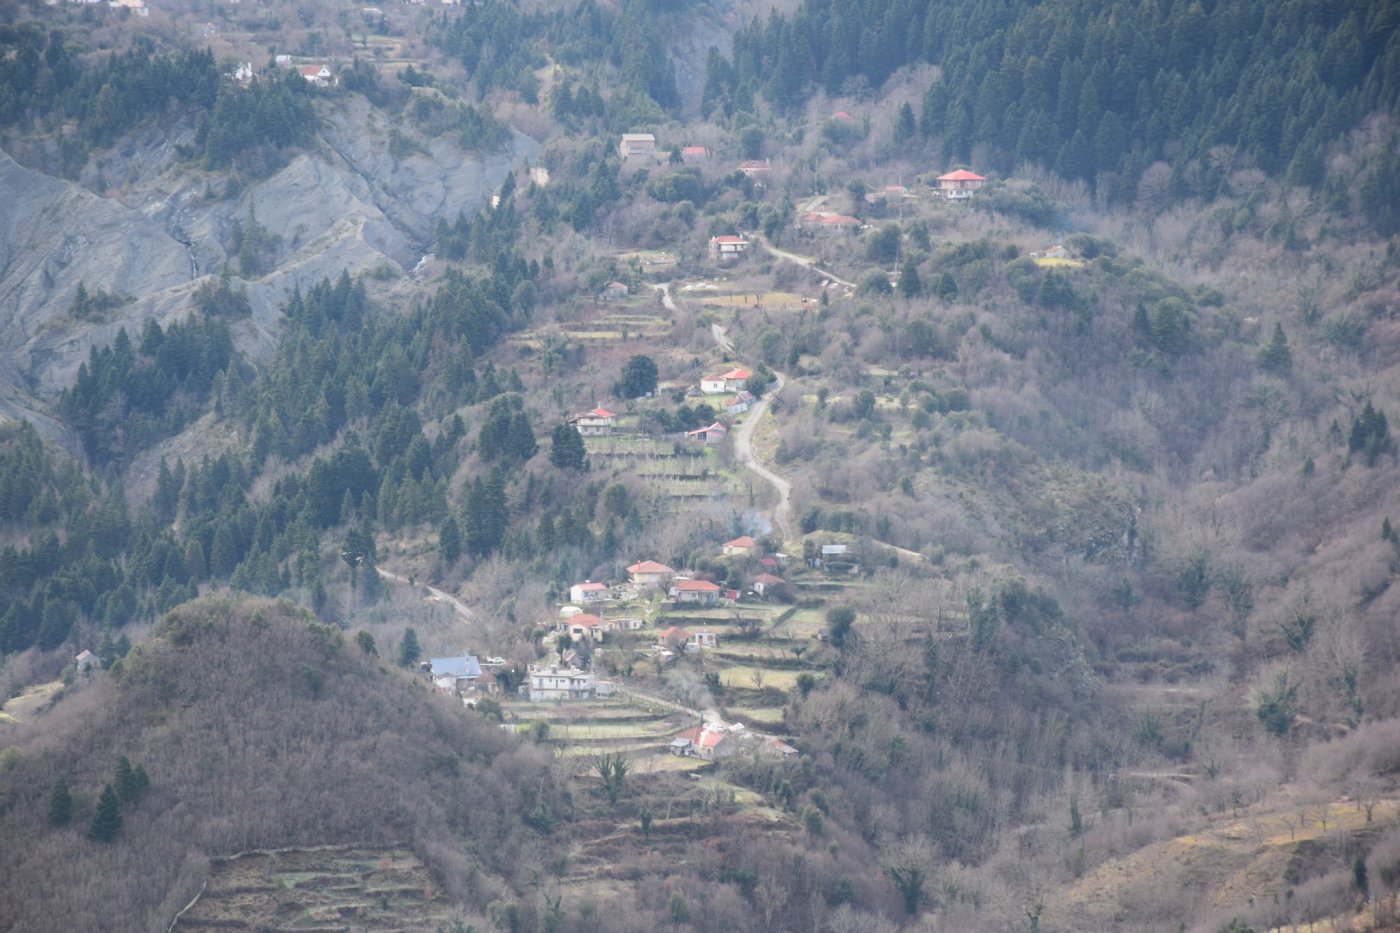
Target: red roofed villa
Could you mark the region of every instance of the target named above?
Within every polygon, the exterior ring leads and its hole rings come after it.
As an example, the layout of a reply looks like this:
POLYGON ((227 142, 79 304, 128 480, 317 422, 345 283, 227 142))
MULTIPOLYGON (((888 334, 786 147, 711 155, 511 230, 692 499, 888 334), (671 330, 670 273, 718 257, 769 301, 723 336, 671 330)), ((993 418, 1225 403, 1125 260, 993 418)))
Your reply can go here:
POLYGON ((941 197, 951 200, 969 199, 984 185, 985 178, 970 171, 961 169, 937 177, 937 192, 941 197))
POLYGON ((570 421, 583 436, 611 434, 614 426, 616 415, 606 409, 599 407, 585 413, 574 416, 570 421))
POLYGON ((650 588, 664 587, 674 575, 673 569, 661 563, 649 560, 645 560, 629 566, 627 570, 631 583, 639 587, 650 588))
POLYGON ((750 556, 756 547, 756 542, 752 537, 745 535, 723 543, 722 550, 723 556, 750 556))
POLYGON ((676 583, 672 590, 675 599, 678 604, 688 604, 712 606, 718 602, 722 588, 718 584, 704 580, 683 580, 676 583))

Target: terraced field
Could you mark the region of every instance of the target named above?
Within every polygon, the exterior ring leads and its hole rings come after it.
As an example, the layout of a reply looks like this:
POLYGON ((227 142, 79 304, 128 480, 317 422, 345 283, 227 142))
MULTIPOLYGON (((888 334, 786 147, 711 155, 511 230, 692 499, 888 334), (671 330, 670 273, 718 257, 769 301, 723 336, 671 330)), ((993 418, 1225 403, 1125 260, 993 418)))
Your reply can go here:
POLYGON ((221 929, 281 930, 434 931, 453 928, 454 922, 480 919, 463 916, 448 902, 421 861, 409 849, 347 846, 332 846, 315 848, 262 851, 213 860, 202 894, 177 916, 170 929, 174 932, 221 929))

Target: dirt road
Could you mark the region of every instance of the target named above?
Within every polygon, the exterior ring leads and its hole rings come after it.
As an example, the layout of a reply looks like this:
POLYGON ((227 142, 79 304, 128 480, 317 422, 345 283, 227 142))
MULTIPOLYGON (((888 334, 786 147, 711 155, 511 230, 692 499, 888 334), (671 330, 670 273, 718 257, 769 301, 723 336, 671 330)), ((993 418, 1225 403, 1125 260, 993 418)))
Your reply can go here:
POLYGON ((849 288, 857 288, 856 284, 840 278, 826 270, 817 268, 815 259, 805 257, 773 247, 764 237, 754 234, 754 241, 764 250, 772 256, 794 263, 814 271, 836 283, 849 288))
POLYGON ((426 584, 416 583, 403 576, 393 573, 382 568, 376 568, 381 577, 392 582, 419 586, 428 592, 430 601, 448 604, 464 622, 475 623, 471 610, 462 602, 446 592, 426 584))
POLYGON ((773 511, 774 522, 786 542, 794 539, 794 525, 790 500, 791 487, 788 482, 765 467, 758 459, 753 447, 753 436, 760 421, 767 410, 772 395, 781 390, 785 382, 782 374, 774 372, 774 382, 760 399, 750 408, 744 421, 733 434, 733 446, 735 458, 739 463, 772 486, 778 494, 778 502, 773 511))

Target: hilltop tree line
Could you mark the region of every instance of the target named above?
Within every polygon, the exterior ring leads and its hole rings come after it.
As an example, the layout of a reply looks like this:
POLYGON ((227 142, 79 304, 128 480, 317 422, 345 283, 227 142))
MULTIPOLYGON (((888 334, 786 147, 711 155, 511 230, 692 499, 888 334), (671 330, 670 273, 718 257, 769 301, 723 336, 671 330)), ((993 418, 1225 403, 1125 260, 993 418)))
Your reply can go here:
POLYGON ((309 84, 290 70, 243 89, 223 82, 210 49, 158 50, 149 38, 139 36, 129 50, 110 54, 103 60, 84 61, 70 45, 61 29, 46 32, 36 23, 0 27, 0 127, 32 128, 58 120, 75 122, 78 135, 65 140, 66 166, 75 172, 86 160, 87 151, 106 147, 145 121, 180 112, 197 115, 196 139, 186 156, 214 169, 236 164, 260 173, 276 163, 277 154, 286 148, 304 145, 313 139, 317 124, 309 84))
MULTIPOLYGON (((942 70, 923 98, 916 129, 923 138, 940 140, 944 160, 967 160, 976 146, 989 146, 1001 170, 1023 161, 1041 162, 1065 176, 1098 184, 1120 198, 1130 195, 1145 168, 1160 159, 1184 168, 1218 147, 1229 147, 1254 165, 1305 186, 1322 183, 1328 146, 1373 111, 1395 114, 1400 89, 1400 5, 1352 0, 1320 6, 1297 0, 1271 4, 1234 0, 1208 5, 1189 0, 1147 6, 1079 1, 1056 5, 957 3, 946 0, 866 0, 860 4, 807 0, 790 17, 775 13, 735 34, 732 61, 710 54, 704 97, 706 111, 732 112, 758 93, 780 110, 794 110, 818 90, 833 96, 882 85, 900 66, 927 61, 942 70)), ((1179 184, 1209 196, 1221 173, 1207 172, 1179 184)))
POLYGON ((627 0, 615 12, 591 0, 584 0, 571 10, 524 12, 510 4, 476 4, 464 6, 460 12, 444 13, 434 20, 427 33, 428 41, 463 64, 480 96, 496 86, 516 90, 528 104, 538 102, 538 79, 534 73, 551 59, 569 67, 593 67, 602 62, 614 70, 618 86, 611 99, 613 123, 624 130, 637 120, 659 118, 678 109, 680 101, 672 63, 665 52, 658 24, 664 11, 651 0, 627 0))

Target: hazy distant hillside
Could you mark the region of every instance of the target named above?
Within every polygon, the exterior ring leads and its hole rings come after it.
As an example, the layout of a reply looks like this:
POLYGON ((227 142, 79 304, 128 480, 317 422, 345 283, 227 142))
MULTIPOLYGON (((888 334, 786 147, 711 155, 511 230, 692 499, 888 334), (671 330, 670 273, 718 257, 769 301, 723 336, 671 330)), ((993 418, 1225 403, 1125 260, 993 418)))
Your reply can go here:
POLYGON ((136 927, 168 922, 218 854, 276 844, 409 842, 464 914, 513 933, 631 931, 1164 930, 1395 920, 1400 911, 1396 802, 1400 581, 1400 271, 1395 4, 1093 4, 536 2, 336 8, 280 1, 120 12, 95 4, 0 14, 0 236, 0 413, 0 470, 0 691, 21 695, 0 720, 0 831, 9 840, 1 918, 81 929, 99 902, 136 927), (414 661, 466 650, 504 677, 476 711, 430 697, 414 682, 414 661), (530 665, 578 666, 618 695, 529 703, 514 688, 530 665), (131 798, 111 848, 85 836, 109 777, 131 798), (1144 862, 1185 848, 1178 873, 1144 897, 1144 862), (674 594, 631 578, 645 560, 679 573, 674 594), (113 770, 123 754, 150 776, 145 798, 113 770), (939 187, 960 163, 967 188, 939 187), (78 674, 84 648, 103 671, 78 674))

